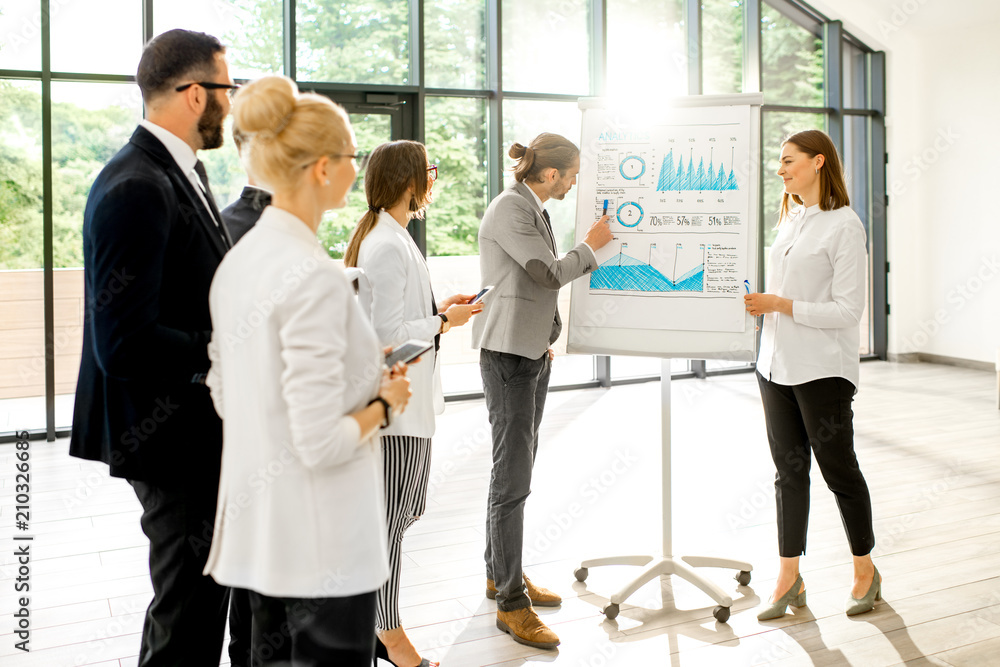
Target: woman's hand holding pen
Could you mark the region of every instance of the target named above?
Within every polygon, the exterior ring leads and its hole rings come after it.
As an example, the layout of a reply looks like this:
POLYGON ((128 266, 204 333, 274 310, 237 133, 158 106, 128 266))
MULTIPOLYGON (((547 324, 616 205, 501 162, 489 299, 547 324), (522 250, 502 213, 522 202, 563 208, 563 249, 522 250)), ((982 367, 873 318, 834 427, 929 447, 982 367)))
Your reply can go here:
POLYGON ((744 296, 745 306, 746 311, 754 316, 763 315, 769 313, 777 312, 791 316, 792 314, 793 301, 772 294, 762 293, 751 293, 744 296))

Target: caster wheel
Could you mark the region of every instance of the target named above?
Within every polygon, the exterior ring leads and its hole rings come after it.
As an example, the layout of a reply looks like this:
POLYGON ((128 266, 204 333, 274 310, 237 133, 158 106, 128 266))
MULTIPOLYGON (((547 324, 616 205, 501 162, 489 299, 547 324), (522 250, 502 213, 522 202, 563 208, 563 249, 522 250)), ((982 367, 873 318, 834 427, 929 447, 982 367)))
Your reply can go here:
POLYGON ((713 611, 713 615, 719 623, 725 623, 729 620, 730 616, 730 607, 717 606, 713 611))
POLYGON ((734 577, 737 582, 741 585, 745 586, 749 584, 751 580, 751 572, 747 571, 741 571, 734 577))
POLYGON ((620 608, 618 604, 608 603, 603 609, 605 616, 610 620, 615 619, 618 615, 620 611, 620 608))
POLYGON ((589 572, 588 568, 580 567, 575 570, 574 573, 575 578, 580 582, 583 582, 587 579, 589 572))

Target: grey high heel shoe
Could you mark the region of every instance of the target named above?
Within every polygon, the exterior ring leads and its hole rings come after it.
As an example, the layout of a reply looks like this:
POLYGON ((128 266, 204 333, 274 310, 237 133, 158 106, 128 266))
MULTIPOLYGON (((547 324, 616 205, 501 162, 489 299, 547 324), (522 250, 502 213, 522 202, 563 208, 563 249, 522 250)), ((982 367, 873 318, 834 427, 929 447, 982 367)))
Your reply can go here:
POLYGON ((868 591, 864 597, 859 599, 849 595, 846 605, 846 615, 851 616, 861 614, 873 610, 875 601, 881 600, 881 577, 876 567, 872 582, 868 591))
POLYGON ((793 584, 786 593, 777 600, 775 600, 766 608, 757 615, 759 621, 771 620, 782 617, 786 612, 787 606, 802 607, 806 605, 806 591, 797 592, 804 584, 800 573, 793 584))

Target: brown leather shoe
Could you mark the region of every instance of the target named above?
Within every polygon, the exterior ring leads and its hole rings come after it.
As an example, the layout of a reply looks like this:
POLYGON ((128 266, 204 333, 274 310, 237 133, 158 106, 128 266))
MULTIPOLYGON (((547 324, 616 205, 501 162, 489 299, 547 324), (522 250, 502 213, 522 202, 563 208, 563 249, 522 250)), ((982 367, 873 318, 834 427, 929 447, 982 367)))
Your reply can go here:
POLYGON ((542 622, 531 606, 511 611, 497 610, 497 628, 508 634, 518 643, 536 648, 551 649, 559 645, 560 641, 557 635, 542 622))
MULTIPOLYGON (((534 585, 526 575, 522 575, 527 590, 527 594, 533 606, 550 607, 560 606, 562 601, 561 597, 557 594, 545 588, 534 585)), ((487 579, 487 585, 486 596, 490 599, 495 599, 497 594, 495 583, 492 579, 487 579)))

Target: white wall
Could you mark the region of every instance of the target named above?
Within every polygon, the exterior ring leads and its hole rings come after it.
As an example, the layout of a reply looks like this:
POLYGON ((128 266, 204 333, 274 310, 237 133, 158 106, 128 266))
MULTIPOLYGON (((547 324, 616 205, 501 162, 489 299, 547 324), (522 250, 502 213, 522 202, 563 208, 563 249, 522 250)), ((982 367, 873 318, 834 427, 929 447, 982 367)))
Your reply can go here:
POLYGON ((887 139, 890 162, 886 173, 890 194, 888 222, 890 274, 889 279, 889 350, 891 354, 922 353, 992 363, 1000 346, 1000 209, 990 201, 1000 179, 1000 79, 1000 4, 976 0, 958 3, 935 0, 833 0, 811 3, 830 18, 843 20, 846 28, 874 48, 887 51, 888 108, 887 139))

